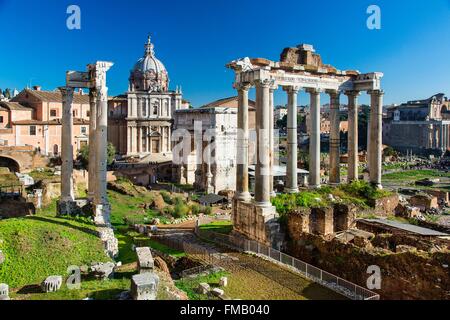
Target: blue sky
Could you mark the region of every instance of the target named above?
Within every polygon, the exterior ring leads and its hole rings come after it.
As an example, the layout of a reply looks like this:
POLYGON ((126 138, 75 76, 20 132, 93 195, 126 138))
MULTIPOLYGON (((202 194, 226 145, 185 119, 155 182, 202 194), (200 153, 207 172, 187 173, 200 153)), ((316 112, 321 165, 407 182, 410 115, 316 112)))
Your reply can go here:
MULTIPOLYGON (((172 89, 181 84, 185 96, 195 107, 211 101, 236 94, 232 88, 233 74, 224 67, 227 62, 245 56, 266 58, 277 60, 283 48, 304 43, 312 43, 325 62, 342 69, 356 69, 362 72, 379 71, 384 73, 385 103, 397 103, 407 100, 428 97, 441 91, 450 96, 450 0, 396 0, 282 1, 211 0, 207 1, 99 0, 44 0, 36 1, 0 0, 0 29, 2 33, 2 44, 0 52, 0 87, 25 88, 27 84, 42 85, 44 89, 51 89, 64 84, 65 70, 84 70, 86 64, 95 60, 112 60, 115 64, 108 74, 109 94, 120 94, 127 89, 129 72, 136 60, 142 56, 144 43, 149 32, 152 36, 157 56, 168 68, 172 89), (81 30, 70 31, 66 27, 66 9, 71 3, 81 7, 81 30), (366 8, 372 4, 381 6, 382 30, 368 30, 366 8)), ((276 103, 282 104, 286 102, 285 94, 280 90, 276 96, 276 103)), ((306 94, 300 94, 299 105, 308 103, 306 94)), ((368 101, 363 95, 361 102, 368 101)))

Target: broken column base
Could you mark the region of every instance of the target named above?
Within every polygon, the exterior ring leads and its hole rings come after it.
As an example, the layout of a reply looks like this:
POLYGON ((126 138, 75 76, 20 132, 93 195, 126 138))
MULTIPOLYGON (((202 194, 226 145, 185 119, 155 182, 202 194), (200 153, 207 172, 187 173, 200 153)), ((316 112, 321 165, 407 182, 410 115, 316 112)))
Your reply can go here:
POLYGON ((118 241, 114 234, 114 230, 112 228, 108 227, 98 227, 99 237, 100 237, 104 247, 105 253, 113 259, 117 257, 119 252, 118 243, 118 241))
POLYGON ((110 216, 111 208, 109 204, 98 204, 93 206, 94 214, 94 223, 96 226, 109 227, 110 227, 110 216))
POLYGON ((273 247, 280 247, 284 239, 281 233, 280 226, 278 219, 279 216, 276 211, 276 208, 272 206, 267 207, 263 207, 251 202, 245 202, 235 199, 233 202, 233 221, 234 231, 239 233, 250 239, 260 242, 273 247))
POLYGON ((87 200, 82 199, 80 200, 61 200, 57 201, 57 215, 61 216, 72 215, 80 215, 83 213, 83 209, 87 204, 87 200))

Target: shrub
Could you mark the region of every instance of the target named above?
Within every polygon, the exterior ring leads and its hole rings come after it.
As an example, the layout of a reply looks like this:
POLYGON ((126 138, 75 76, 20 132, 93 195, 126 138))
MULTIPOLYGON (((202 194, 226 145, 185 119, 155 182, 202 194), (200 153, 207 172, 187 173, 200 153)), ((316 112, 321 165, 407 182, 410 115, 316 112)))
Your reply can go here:
POLYGON ((192 204, 190 208, 191 209, 191 213, 194 215, 198 215, 201 211, 201 209, 200 205, 196 204, 192 204))
POLYGON ((175 205, 173 212, 173 216, 176 218, 180 218, 184 217, 189 214, 190 209, 188 206, 182 203, 179 203, 175 205))
POLYGON ((164 202, 170 205, 174 204, 173 203, 172 197, 170 195, 167 191, 161 191, 160 193, 163 198, 164 202))

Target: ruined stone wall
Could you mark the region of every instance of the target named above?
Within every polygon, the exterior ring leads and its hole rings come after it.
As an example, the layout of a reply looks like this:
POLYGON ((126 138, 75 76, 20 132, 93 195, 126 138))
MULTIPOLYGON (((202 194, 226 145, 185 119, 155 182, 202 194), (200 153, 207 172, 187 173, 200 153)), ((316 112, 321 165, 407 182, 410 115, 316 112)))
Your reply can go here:
POLYGON ((393 194, 393 195, 374 200, 370 201, 369 205, 375 210, 374 214, 381 216, 387 216, 393 214, 395 210, 399 203, 399 195, 397 194, 393 194))
MULTIPOLYGON (((381 290, 373 290, 381 295, 381 299, 450 299, 450 279, 448 266, 450 265, 450 251, 428 253, 424 252, 407 252, 395 253, 380 248, 372 249, 361 248, 351 244, 345 244, 335 240, 327 241, 321 236, 297 232, 295 228, 290 227, 288 231, 287 253, 302 260, 366 288, 368 276, 367 271, 369 266, 375 265, 381 268, 381 290)), ((290 215, 289 220, 294 219, 298 224, 298 215, 290 215)))

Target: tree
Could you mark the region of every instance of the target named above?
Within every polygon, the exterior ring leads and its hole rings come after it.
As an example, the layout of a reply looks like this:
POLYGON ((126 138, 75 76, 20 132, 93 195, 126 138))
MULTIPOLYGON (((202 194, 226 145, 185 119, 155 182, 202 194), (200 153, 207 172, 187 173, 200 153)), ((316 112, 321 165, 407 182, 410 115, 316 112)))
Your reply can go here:
POLYGON ((287 116, 286 114, 283 118, 277 121, 276 125, 278 129, 282 129, 287 128, 287 116))
MULTIPOLYGON (((79 151, 77 159, 79 160, 84 168, 87 168, 89 164, 89 145, 85 144, 87 145, 83 145, 79 151)), ((110 165, 112 164, 115 158, 116 153, 116 149, 112 143, 108 142, 107 149, 107 164, 110 165)))
POLYGON ((11 93, 9 88, 7 88, 4 93, 5 98, 10 99, 11 97, 11 93))

